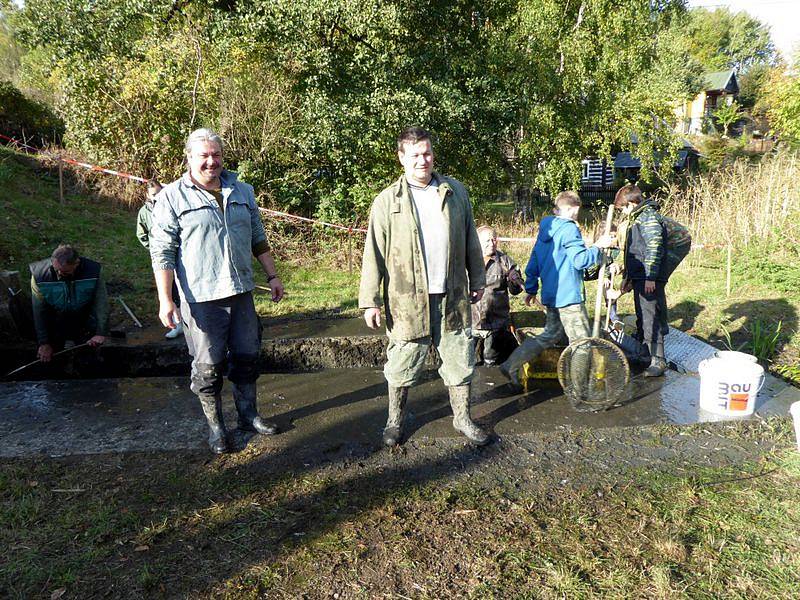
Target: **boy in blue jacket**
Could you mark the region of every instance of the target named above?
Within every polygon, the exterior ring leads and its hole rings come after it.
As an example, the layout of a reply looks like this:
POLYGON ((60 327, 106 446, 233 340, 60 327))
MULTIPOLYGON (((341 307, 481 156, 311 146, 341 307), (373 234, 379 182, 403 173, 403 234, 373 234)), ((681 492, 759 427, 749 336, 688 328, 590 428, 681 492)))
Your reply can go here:
POLYGON ((522 365, 534 359, 544 350, 555 345, 566 334, 571 342, 592 335, 585 304, 583 277, 584 270, 600 262, 602 249, 614 245, 614 236, 602 235, 590 249, 585 245, 576 222, 581 206, 581 200, 575 191, 560 192, 555 201, 555 216, 548 216, 541 221, 537 238, 526 269, 525 287, 527 294, 525 302, 528 307, 535 300, 541 278, 541 302, 547 309, 545 330, 535 337, 526 337, 524 341, 499 368, 510 381, 515 389, 520 389, 519 370, 522 365))

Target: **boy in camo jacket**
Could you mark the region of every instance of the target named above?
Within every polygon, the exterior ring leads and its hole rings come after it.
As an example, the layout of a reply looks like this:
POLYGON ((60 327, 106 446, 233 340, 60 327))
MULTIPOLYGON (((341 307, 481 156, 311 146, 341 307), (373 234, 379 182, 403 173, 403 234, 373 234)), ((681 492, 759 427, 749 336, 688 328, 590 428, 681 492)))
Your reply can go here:
POLYGON ((627 226, 620 229, 625 232, 621 237, 622 263, 625 279, 621 290, 633 289, 637 322, 637 338, 649 348, 651 362, 643 374, 647 377, 663 376, 666 367, 664 337, 668 332, 668 317, 665 287, 671 273, 686 254, 691 240, 686 230, 686 247, 680 246, 667 253, 667 226, 664 218, 658 211, 658 203, 652 199, 644 199, 640 190, 636 185, 628 184, 619 190, 613 204, 627 216, 627 226))

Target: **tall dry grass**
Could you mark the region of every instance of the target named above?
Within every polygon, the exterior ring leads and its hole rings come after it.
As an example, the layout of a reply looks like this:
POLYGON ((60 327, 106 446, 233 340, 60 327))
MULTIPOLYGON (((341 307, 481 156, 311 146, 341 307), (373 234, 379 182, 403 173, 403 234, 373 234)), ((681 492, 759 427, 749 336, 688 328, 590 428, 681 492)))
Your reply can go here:
POLYGON ((743 159, 714 172, 693 177, 681 185, 674 184, 667 188, 663 201, 663 212, 673 217, 691 229, 694 244, 717 245, 732 244, 735 248, 782 241, 800 248, 800 157, 794 153, 786 151, 764 156, 757 164, 743 159))

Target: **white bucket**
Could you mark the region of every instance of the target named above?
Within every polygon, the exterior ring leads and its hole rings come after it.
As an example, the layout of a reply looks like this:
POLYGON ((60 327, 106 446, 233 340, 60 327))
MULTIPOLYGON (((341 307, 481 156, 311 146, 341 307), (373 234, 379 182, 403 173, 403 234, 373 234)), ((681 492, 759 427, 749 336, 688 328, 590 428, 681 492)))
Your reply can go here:
POLYGON ((757 358, 753 355, 737 351, 718 351, 714 353, 716 357, 728 360, 742 360, 748 362, 757 363, 757 358))
POLYGON ((698 369, 701 381, 700 388, 700 409, 719 415, 728 416, 744 416, 754 414, 757 395, 764 383, 765 377, 764 369, 758 363, 736 357, 713 357, 700 362, 698 369))
POLYGON ((800 401, 798 401, 793 403, 790 407, 790 413, 793 420, 796 437, 797 447, 800 452, 800 401))

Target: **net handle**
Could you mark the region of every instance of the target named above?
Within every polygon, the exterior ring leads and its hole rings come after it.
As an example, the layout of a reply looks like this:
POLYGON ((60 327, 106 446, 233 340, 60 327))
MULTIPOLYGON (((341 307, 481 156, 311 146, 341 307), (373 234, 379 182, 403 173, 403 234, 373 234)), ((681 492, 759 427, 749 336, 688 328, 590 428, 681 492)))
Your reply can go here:
MULTIPOLYGON (((601 252, 600 270, 598 276, 598 285, 597 289, 592 334, 593 339, 599 337, 600 333, 600 324, 603 301, 603 292, 605 280, 605 268, 607 263, 608 251, 604 248, 601 252)), ((614 212, 614 203, 609 205, 605 223, 604 235, 610 235, 614 212)))

